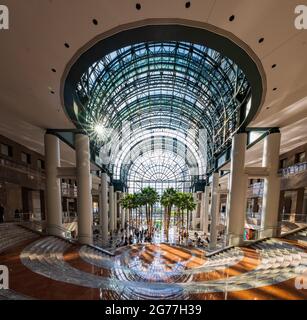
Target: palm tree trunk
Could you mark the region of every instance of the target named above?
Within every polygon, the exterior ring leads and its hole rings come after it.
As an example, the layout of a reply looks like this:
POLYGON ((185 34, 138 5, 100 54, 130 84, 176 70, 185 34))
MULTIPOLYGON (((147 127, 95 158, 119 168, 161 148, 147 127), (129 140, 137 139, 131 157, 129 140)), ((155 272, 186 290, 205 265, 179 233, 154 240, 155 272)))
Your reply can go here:
POLYGON ((166 214, 165 219, 166 217, 165 223, 165 227, 166 237, 167 243, 169 240, 169 222, 170 218, 169 207, 166 207, 166 214))
POLYGON ((147 228, 149 234, 149 217, 148 206, 146 203, 146 216, 147 228))

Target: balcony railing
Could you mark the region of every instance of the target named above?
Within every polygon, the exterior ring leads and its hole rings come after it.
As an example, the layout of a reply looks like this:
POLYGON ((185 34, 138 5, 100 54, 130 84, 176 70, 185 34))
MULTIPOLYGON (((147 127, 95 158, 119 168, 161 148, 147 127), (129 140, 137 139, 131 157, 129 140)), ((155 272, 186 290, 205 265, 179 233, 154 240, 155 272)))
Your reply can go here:
POLYGON ((263 192, 264 184, 263 182, 258 182, 249 186, 247 192, 247 198, 257 197, 261 197, 263 196, 263 192))
POLYGON ((285 221, 295 223, 300 223, 307 224, 307 214, 302 214, 288 213, 284 213, 282 216, 282 221, 285 221))
POLYGON ((45 171, 42 169, 38 169, 36 170, 32 168, 28 165, 24 163, 18 162, 5 158, 4 157, 0 155, 0 166, 10 169, 12 169, 21 173, 29 175, 30 177, 41 178, 45 178, 45 171))
MULTIPOLYGON (((284 213, 283 213, 281 219, 282 222, 287 222, 303 224, 307 224, 307 214, 284 213)), ((262 213, 260 212, 253 212, 249 211, 246 215, 246 220, 247 224, 254 226, 260 226, 261 224, 262 213)))
POLYGON ((77 186, 71 185, 67 183, 62 183, 61 185, 62 195, 68 197, 77 197, 77 186))
POLYGON ((299 173, 307 170, 307 162, 302 162, 304 163, 299 163, 292 166, 286 167, 288 168, 283 168, 279 170, 279 174, 284 177, 290 175, 299 173))

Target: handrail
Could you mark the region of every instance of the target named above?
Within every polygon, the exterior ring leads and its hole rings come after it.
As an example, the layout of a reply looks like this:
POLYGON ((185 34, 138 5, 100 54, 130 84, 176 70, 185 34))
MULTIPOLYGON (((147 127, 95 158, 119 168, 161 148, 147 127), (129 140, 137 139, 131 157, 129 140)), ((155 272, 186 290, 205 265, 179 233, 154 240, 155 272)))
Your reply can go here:
MULTIPOLYGON (((47 225, 46 227, 46 231, 39 231, 34 229, 29 226, 29 223, 24 223, 26 224, 21 224, 19 225, 40 235, 46 235, 48 234, 47 229, 48 231, 48 227, 51 228, 56 229, 66 234, 67 233, 71 233, 71 231, 65 228, 61 227, 57 225, 47 225)), ((114 256, 116 255, 112 253, 107 250, 104 249, 94 245, 88 244, 86 244, 87 246, 103 253, 110 256, 114 256)), ((79 242, 78 241, 71 238, 59 235, 52 235, 54 236, 61 239, 70 242, 68 243, 76 244, 79 242)), ((35 224, 40 225, 40 223, 36 221, 32 224, 35 224)))
POLYGON ((32 228, 27 225, 21 223, 17 223, 17 226, 19 226, 30 231, 35 233, 41 236, 44 235, 46 234, 42 231, 37 230, 32 228))
POLYGON ((286 237, 288 236, 299 232, 306 229, 307 231, 307 226, 304 226, 293 230, 291 230, 285 233, 280 237, 282 238, 286 237))
MULTIPOLYGON (((48 235, 48 228, 51 228, 56 229, 66 234, 69 233, 71 233, 71 231, 65 228, 61 227, 57 225, 48 225, 45 227, 45 231, 41 223, 37 221, 31 221, 27 222, 24 222, 16 224, 27 229, 40 235, 44 235, 44 236, 48 235), (39 225, 42 229, 42 231, 40 231, 34 228, 31 228, 31 224, 34 225, 39 225)), ((77 241, 73 239, 68 237, 62 236, 59 234, 57 235, 52 235, 69 242, 74 244, 78 243, 77 241)))
POLYGON ((213 256, 222 252, 225 252, 237 246, 231 245, 229 246, 227 246, 216 250, 212 252, 206 254, 205 256, 208 257, 208 258, 213 256))
MULTIPOLYGON (((48 229, 52 228, 55 229, 59 230, 59 231, 64 233, 65 234, 71 234, 71 230, 61 227, 57 225, 50 225, 52 224, 48 225, 47 224, 46 229, 48 233, 48 229)), ((57 237, 63 240, 65 240, 73 244, 77 244, 78 242, 79 241, 72 239, 74 238, 68 237, 67 237, 59 235, 54 235, 57 237)))
POLYGON ((115 256, 115 254, 109 251, 94 245, 87 244, 87 246, 91 248, 101 252, 110 256, 115 256))

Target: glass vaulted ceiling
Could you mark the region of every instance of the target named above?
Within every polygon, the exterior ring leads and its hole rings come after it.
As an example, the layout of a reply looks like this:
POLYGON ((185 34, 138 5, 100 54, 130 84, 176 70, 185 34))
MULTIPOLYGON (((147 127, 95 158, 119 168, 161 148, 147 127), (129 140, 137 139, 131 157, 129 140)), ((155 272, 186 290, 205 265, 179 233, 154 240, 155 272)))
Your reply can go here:
POLYGON ((171 186, 184 190, 188 190, 194 178, 205 174, 208 165, 216 154, 220 152, 229 144, 231 136, 240 123, 240 105, 249 92, 250 87, 245 75, 236 64, 216 51, 201 45, 183 42, 147 42, 124 47, 108 54, 92 65, 82 76, 77 86, 77 96, 81 106, 76 116, 84 129, 88 131, 96 148, 100 153, 100 160, 113 174, 113 178, 127 184, 133 191, 146 185, 158 184, 160 189, 171 186))

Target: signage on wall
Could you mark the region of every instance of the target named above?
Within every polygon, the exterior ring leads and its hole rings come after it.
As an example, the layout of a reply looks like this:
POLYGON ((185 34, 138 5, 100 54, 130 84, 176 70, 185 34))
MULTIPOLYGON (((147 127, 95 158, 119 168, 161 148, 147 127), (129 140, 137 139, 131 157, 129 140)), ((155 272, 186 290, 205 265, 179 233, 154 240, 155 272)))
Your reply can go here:
POLYGON ((0 5, 0 30, 8 30, 9 28, 9 11, 8 7, 4 5, 0 5))
POLYGON ((0 290, 4 289, 9 289, 9 271, 7 267, 3 265, 0 265, 0 290))
POLYGON ((297 14, 297 16, 294 23, 295 24, 295 28, 299 30, 305 29, 306 31, 307 27, 307 5, 299 5, 295 7, 295 14, 297 14))

